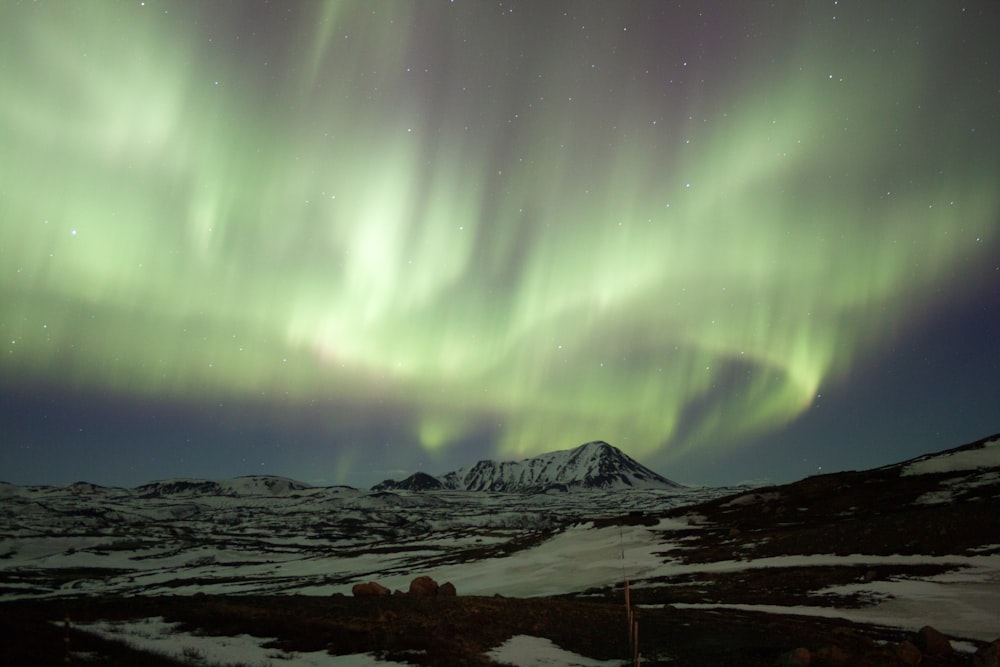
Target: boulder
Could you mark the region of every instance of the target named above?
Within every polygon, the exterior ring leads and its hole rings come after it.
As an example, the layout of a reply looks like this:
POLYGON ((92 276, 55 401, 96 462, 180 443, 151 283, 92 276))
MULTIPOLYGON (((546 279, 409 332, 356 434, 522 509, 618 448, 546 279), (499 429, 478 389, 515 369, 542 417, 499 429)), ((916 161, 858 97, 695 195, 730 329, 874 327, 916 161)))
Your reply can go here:
POLYGON ((430 576, 421 576, 414 579, 410 584, 408 593, 412 595, 433 596, 437 594, 439 586, 430 576))
POLYGON ((390 594, 389 589, 375 582, 368 582, 356 584, 352 587, 352 594, 356 597, 381 596, 385 596, 390 594))
POLYGON ((998 639, 980 649, 974 656, 972 663, 974 667, 1000 667, 1000 637, 998 639))
POLYGON ((924 654, 935 656, 948 655, 952 653, 952 647, 947 637, 935 629, 929 626, 925 626, 918 631, 915 641, 915 644, 919 647, 924 654))
POLYGON ((454 585, 450 582, 445 582, 438 587, 437 591, 437 595, 442 596, 457 596, 457 591, 454 585))
POLYGON ((923 662, 923 655, 920 649, 912 642, 908 640, 905 640, 897 646, 895 651, 897 659, 904 665, 908 667, 917 667, 923 662))
POLYGON ((832 667, 851 667, 859 662, 836 644, 819 648, 812 656, 815 663, 832 667))
POLYGON ((778 667, 809 667, 811 660, 811 654, 808 648, 800 647, 780 656, 777 663, 778 667))

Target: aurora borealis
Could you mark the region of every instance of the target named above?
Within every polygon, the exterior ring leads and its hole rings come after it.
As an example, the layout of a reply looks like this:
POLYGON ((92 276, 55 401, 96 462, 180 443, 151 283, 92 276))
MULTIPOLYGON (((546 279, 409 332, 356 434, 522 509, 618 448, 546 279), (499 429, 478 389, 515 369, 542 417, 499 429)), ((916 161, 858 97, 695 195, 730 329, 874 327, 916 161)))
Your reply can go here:
POLYGON ((0 6, 0 395, 6 433, 0 446, 0 479, 21 483, 89 481, 128 484, 169 476, 227 477, 258 472, 363 486, 401 470, 439 472, 482 458, 517 458, 604 438, 669 477, 709 482, 814 471, 756 459, 828 457, 831 466, 876 465, 999 431, 1000 231, 1000 11, 990 2, 797 3, 392 1, 360 2, 147 2, 8 2, 0 6), (898 427, 913 447, 871 451, 898 427), (839 412, 816 417, 817 404, 832 394, 839 412))

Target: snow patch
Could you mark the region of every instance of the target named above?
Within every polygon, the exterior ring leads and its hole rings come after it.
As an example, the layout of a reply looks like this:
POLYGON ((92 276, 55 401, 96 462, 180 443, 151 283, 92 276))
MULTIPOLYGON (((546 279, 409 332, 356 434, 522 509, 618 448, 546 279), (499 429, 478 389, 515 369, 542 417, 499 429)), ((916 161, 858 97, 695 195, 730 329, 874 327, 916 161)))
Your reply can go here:
POLYGON ((404 663, 381 661, 371 654, 361 654, 334 656, 323 651, 311 652, 286 652, 276 649, 266 649, 262 645, 275 639, 254 637, 249 635, 227 636, 193 635, 177 631, 178 623, 167 623, 161 616, 141 620, 122 622, 101 621, 74 625, 77 629, 96 635, 107 640, 122 643, 142 651, 157 653, 188 664, 205 664, 262 666, 275 664, 277 660, 280 664, 301 667, 405 667, 404 663))
POLYGON ((900 473, 901 476, 973 470, 981 468, 990 468, 1000 466, 1000 439, 995 439, 985 443, 981 448, 965 450, 918 460, 905 466, 900 473))
POLYGON ((514 665, 518 667, 618 667, 623 664, 621 660, 602 661, 588 658, 560 648, 548 639, 526 635, 515 635, 503 644, 487 653, 487 657, 498 663, 514 665))
POLYGON ((1000 471, 984 471, 969 475, 947 479, 940 482, 942 488, 924 493, 913 502, 918 505, 925 505, 946 504, 953 501, 956 493, 966 492, 976 488, 1000 484, 1000 471))

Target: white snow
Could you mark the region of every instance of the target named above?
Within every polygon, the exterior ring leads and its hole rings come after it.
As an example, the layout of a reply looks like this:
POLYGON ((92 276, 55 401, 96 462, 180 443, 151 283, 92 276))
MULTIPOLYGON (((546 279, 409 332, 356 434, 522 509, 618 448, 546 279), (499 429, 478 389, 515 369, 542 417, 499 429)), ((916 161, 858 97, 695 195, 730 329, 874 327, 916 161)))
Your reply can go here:
POLYGON ((620 667, 623 663, 619 660, 598 661, 561 649, 548 639, 525 635, 516 635, 486 654, 493 661, 520 667, 620 667))
POLYGON ((990 468, 1000 466, 1000 439, 995 439, 985 443, 981 448, 965 450, 943 455, 937 455, 912 462, 904 467, 900 473, 901 476, 907 476, 923 474, 973 470, 981 468, 990 468))
POLYGON ((942 488, 924 493, 916 499, 915 504, 924 505, 946 504, 952 502, 956 493, 967 492, 978 487, 997 485, 1000 480, 1000 471, 990 470, 981 470, 976 472, 968 472, 963 475, 943 480, 939 483, 942 488))
MULTIPOLYGON (((193 498, 138 498, 132 490, 112 489, 0 487, 15 523, 9 523, 0 538, 0 574, 9 579, 5 595, 11 598, 73 595, 238 594, 242 593, 326 595, 349 592, 354 582, 375 580, 391 589, 406 589, 416 573, 454 583, 460 595, 547 596, 621 585, 627 577, 635 588, 657 586, 657 578, 687 575, 710 580, 714 573, 764 568, 841 565, 866 569, 879 564, 949 566, 955 571, 937 576, 855 583, 815 594, 858 595, 881 602, 865 609, 824 609, 794 613, 832 614, 908 628, 928 624, 951 634, 989 640, 1000 637, 1000 626, 989 621, 1000 618, 1000 546, 993 544, 955 555, 801 555, 687 564, 680 559, 691 531, 710 525, 708 518, 694 514, 653 525, 595 527, 590 518, 677 507, 719 497, 725 490, 642 491, 544 495, 451 492, 376 494, 349 489, 306 489, 288 496, 209 496, 193 498), (580 521, 536 546, 486 557, 490 550, 572 520, 580 521), (45 571, 67 568, 104 568, 106 572, 55 587, 45 571)), ((948 477, 919 503, 934 503, 994 485, 1000 470, 973 471, 948 477)), ((913 470, 930 471, 930 466, 983 464, 985 451, 1000 457, 997 439, 972 459, 952 455, 908 464, 913 470)), ((242 493, 259 487, 284 490, 281 480, 241 481, 242 493)), ((767 501, 768 491, 731 498, 731 505, 767 501)))
POLYGON ((854 622, 879 625, 915 632, 926 625, 930 625, 944 634, 990 642, 1000 637, 1000 625, 992 618, 973 617, 974 625, 954 621, 933 607, 933 601, 902 601, 892 600, 874 607, 858 608, 846 608, 757 604, 674 603, 670 606, 680 609, 729 609, 767 613, 845 619, 854 622))
MULTIPOLYGON (((851 566, 862 570, 877 565, 913 565, 926 564, 952 566, 955 570, 941 575, 885 581, 862 582, 815 591, 817 595, 858 593, 885 600, 863 610, 822 607, 773 607, 775 612, 833 616, 915 630, 929 624, 948 634, 987 641, 1000 637, 1000 555, 996 554, 931 556, 925 555, 800 555, 686 564, 670 556, 682 543, 672 537, 673 530, 694 528, 693 522, 666 520, 653 527, 633 526, 594 528, 589 523, 574 526, 540 545, 507 556, 421 570, 440 582, 451 581, 462 595, 547 596, 621 584, 627 576, 636 588, 652 586, 655 578, 688 574, 710 578, 715 573, 754 569, 814 566, 851 566)), ((301 578, 379 572, 364 579, 375 579, 387 587, 405 589, 414 575, 402 562, 395 574, 392 569, 401 556, 393 554, 361 554, 351 558, 322 558, 262 566, 247 566, 240 569, 245 581, 214 585, 202 583, 188 588, 163 587, 162 592, 175 594, 252 592, 260 589, 261 581, 253 578, 272 572, 282 577, 301 578)), ((350 592, 350 584, 302 586, 296 592, 313 596, 350 592)), ((156 576, 165 582, 178 575, 150 573, 142 583, 149 585, 156 576)), ((770 607, 752 607, 766 612, 770 607)))
POLYGON ((662 565, 663 557, 657 554, 671 550, 674 545, 660 543, 656 531, 688 525, 675 521, 664 521, 656 527, 630 526, 595 528, 588 524, 574 526, 536 547, 517 552, 508 556, 439 568, 431 576, 440 581, 452 581, 461 594, 478 595, 498 594, 527 597, 555 595, 568 592, 581 592, 591 587, 608 586, 622 582, 626 576, 636 578, 653 572, 662 565))
MULTIPOLYGON (((76 624, 75 628, 109 640, 123 643, 139 650, 151 652, 194 664, 265 666, 279 664, 291 667, 404 667, 406 663, 381 660, 371 653, 334 656, 324 651, 308 652, 287 652, 262 646, 274 640, 247 635, 227 636, 193 635, 178 631, 179 623, 166 623, 161 616, 133 621, 104 621, 76 624)), ((620 660, 596 660, 562 649, 548 639, 525 635, 516 635, 486 654, 491 660, 520 667, 618 667, 623 664, 620 660)))
POLYGON ((227 665, 266 666, 277 664, 299 667, 405 667, 405 663, 378 660, 373 654, 359 654, 335 656, 324 651, 310 652, 287 652, 261 646, 274 639, 254 637, 249 635, 225 636, 193 635, 177 631, 178 623, 167 623, 161 616, 136 621, 118 622, 102 621, 75 625, 76 628, 112 641, 120 642, 142 651, 153 652, 193 664, 227 665))
POLYGON ((463 594, 526 596, 546 596, 621 584, 627 576, 635 588, 648 587, 656 577, 743 571, 748 569, 823 566, 850 566, 862 569, 880 564, 912 565, 927 564, 953 566, 955 571, 930 577, 890 581, 875 581, 821 590, 816 593, 867 593, 872 599, 889 598, 871 607, 862 609, 811 607, 749 606, 757 610, 841 617, 914 630, 928 624, 950 635, 988 641, 1000 637, 1000 555, 883 555, 857 554, 844 556, 829 554, 785 556, 688 564, 669 558, 669 552, 678 545, 663 542, 670 530, 690 526, 675 521, 652 527, 614 527, 595 529, 587 525, 577 526, 532 549, 522 551, 506 557, 441 568, 431 575, 440 581, 452 581, 463 594))
POLYGON ((575 485, 601 479, 605 488, 622 490, 641 489, 674 489, 680 486, 638 463, 616 448, 602 441, 594 441, 572 449, 550 452, 518 461, 481 461, 472 466, 447 473, 436 478, 448 488, 475 491, 495 490, 514 491, 560 484, 575 485))

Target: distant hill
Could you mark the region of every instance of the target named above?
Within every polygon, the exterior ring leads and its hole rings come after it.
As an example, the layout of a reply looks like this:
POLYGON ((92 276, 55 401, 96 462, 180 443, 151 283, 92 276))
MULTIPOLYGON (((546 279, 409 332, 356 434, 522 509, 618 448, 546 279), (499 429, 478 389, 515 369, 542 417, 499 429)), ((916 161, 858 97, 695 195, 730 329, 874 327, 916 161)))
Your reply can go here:
POLYGON ((136 487, 135 493, 141 497, 150 498, 185 496, 227 496, 231 497, 250 496, 284 496, 296 491, 314 488, 309 484, 282 477, 262 475, 254 475, 219 481, 199 479, 175 479, 152 482, 136 487))
POLYGON ((553 490, 599 489, 678 489, 680 485, 645 467, 618 449, 603 441, 593 441, 572 449, 552 452, 519 461, 500 462, 489 460, 436 477, 420 472, 400 481, 386 480, 375 486, 372 490, 429 490, 442 489, 495 492, 543 492, 553 490))
POLYGON ((729 560, 752 554, 757 558, 795 554, 867 554, 876 556, 974 554, 1000 553, 996 537, 1000 532, 1000 434, 957 447, 869 470, 829 473, 778 486, 759 487, 697 505, 667 512, 667 517, 694 512, 713 528, 699 532, 686 547, 694 560, 729 560))

